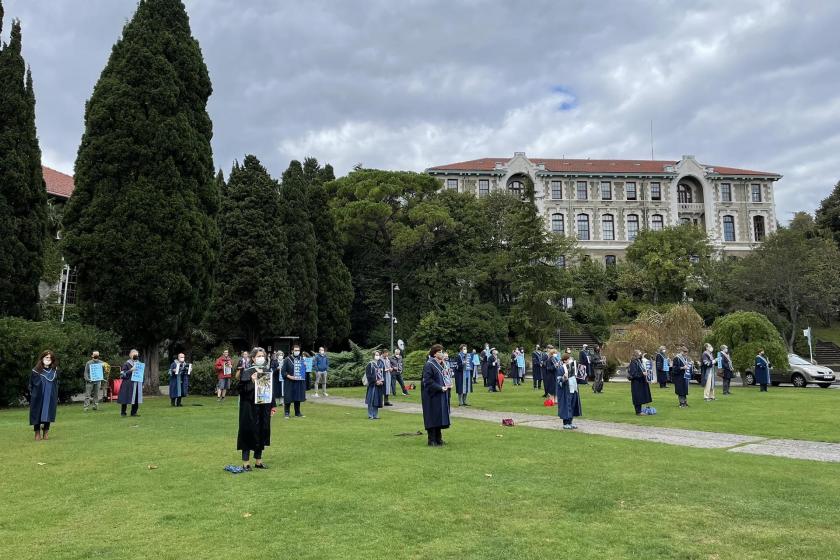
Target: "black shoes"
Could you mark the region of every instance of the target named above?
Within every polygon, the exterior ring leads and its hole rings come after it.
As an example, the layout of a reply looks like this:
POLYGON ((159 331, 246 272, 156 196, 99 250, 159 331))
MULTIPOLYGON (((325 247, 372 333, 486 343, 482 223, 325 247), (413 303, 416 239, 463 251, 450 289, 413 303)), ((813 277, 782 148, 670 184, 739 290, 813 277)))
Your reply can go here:
POLYGON ((246 472, 250 472, 252 471, 252 467, 249 465, 243 465, 243 471, 246 472))
POLYGON ((261 463, 257 464, 255 464, 254 467, 256 469, 268 469, 268 468, 265 464, 261 463))

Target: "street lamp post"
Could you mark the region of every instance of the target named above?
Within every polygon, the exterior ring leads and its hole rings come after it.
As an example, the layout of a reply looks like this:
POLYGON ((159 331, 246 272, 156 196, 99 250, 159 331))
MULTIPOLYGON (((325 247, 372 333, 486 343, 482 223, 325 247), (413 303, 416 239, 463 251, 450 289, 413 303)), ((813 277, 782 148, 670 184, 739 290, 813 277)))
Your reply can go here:
POLYGON ((390 313, 385 314, 384 318, 390 320, 390 352, 394 352, 394 325, 398 322, 396 317, 394 313, 394 292, 399 290, 399 286, 395 283, 391 281, 390 288, 391 288, 390 293, 391 298, 390 303, 390 313))

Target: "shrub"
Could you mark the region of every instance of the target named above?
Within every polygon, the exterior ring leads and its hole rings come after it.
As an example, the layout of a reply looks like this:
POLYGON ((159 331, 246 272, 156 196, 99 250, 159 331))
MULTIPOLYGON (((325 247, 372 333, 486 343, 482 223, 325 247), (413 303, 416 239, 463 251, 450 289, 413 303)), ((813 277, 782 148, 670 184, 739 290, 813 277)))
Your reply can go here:
POLYGON ((118 339, 117 334, 74 322, 60 323, 45 321, 30 321, 18 318, 0 318, 0 406, 16 405, 29 398, 28 385, 31 371, 42 351, 48 349, 55 353, 59 363, 59 402, 69 402, 73 395, 81 393, 84 387, 83 373, 85 364, 93 350, 98 350, 103 360, 115 365, 117 370, 120 363, 118 339))
POLYGON ((428 358, 429 354, 429 350, 416 350, 407 353, 404 359, 403 375, 405 379, 418 380, 422 378, 422 374, 423 368, 428 358))
POLYGON ((705 332, 703 320, 690 305, 673 305, 665 313, 661 313, 652 308, 645 311, 630 325, 622 335, 611 338, 605 346, 605 352, 609 358, 625 363, 629 362, 635 349, 639 349, 648 354, 654 355, 660 345, 665 345, 669 352, 673 353, 678 346, 685 345, 689 350, 689 356, 698 357, 705 332))
POLYGON ((430 312, 422 317, 411 339, 411 346, 418 348, 429 348, 432 344, 439 343, 446 348, 457 348, 462 342, 470 346, 483 347, 484 342, 488 342, 492 345, 506 340, 508 333, 508 325, 495 306, 488 304, 469 305, 465 304, 449 305, 443 310, 430 312))
POLYGON ((774 368, 787 368, 788 364, 786 347, 776 327, 762 314, 755 312, 738 311, 719 318, 713 323, 711 331, 705 340, 717 350, 722 345, 727 345, 730 349, 733 365, 737 371, 752 371, 755 361, 755 357, 759 349, 763 348, 769 361, 774 368))

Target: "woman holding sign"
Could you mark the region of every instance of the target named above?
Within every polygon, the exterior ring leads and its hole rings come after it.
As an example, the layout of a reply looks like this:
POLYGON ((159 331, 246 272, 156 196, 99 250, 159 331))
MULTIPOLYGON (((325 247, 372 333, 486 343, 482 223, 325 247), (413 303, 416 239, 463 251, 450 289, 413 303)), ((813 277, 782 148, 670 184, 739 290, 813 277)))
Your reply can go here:
POLYGON ((284 381, 284 418, 289 420, 291 406, 294 402, 294 407, 295 417, 304 417, 301 412, 301 402, 306 402, 306 367, 305 362, 301 354, 300 345, 294 344, 292 351, 292 356, 287 357, 284 361, 281 370, 281 375, 284 381))
POLYGON ((42 352, 36 365, 32 370, 29 383, 30 399, 30 425, 34 427, 35 440, 47 440, 51 423, 55 422, 58 395, 57 368, 57 360, 51 350, 42 352))
POLYGON ((118 403, 121 404, 121 416, 126 416, 127 405, 131 404, 131 416, 138 416, 139 405, 143 402, 143 387, 145 364, 139 361, 139 353, 136 349, 132 349, 129 354, 129 359, 121 366, 120 375, 122 382, 118 397, 118 403))
POLYGON ((271 418, 274 411, 274 398, 271 388, 261 392, 258 388, 266 382, 271 385, 272 375, 264 348, 256 347, 251 352, 252 365, 242 370, 239 376, 239 422, 237 442, 237 449, 242 452, 243 467, 244 471, 251 471, 250 460, 250 455, 253 450, 255 462, 255 468, 260 469, 268 468, 262 463, 262 455, 264 448, 270 446, 271 418))

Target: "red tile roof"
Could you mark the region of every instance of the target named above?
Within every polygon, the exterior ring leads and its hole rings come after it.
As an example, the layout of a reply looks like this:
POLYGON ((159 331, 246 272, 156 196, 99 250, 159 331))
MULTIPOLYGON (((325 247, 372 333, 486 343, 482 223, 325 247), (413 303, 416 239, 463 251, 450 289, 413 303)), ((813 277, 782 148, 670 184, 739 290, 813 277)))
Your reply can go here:
MULTIPOLYGON (((656 174, 666 174, 665 166, 676 166, 680 161, 650 160, 607 160, 527 158, 536 165, 544 164, 546 171, 557 172, 584 173, 656 174)), ((495 169, 497 163, 504 165, 512 158, 483 158, 433 167, 427 171, 491 171, 495 169)), ((777 174, 736 168, 713 166, 705 166, 712 167, 715 173, 721 175, 743 175, 777 177, 777 174)))
POLYGON ((42 166, 43 177, 46 184, 47 193, 54 196, 67 199, 72 195, 74 188, 74 180, 72 176, 60 172, 45 166, 42 166))

